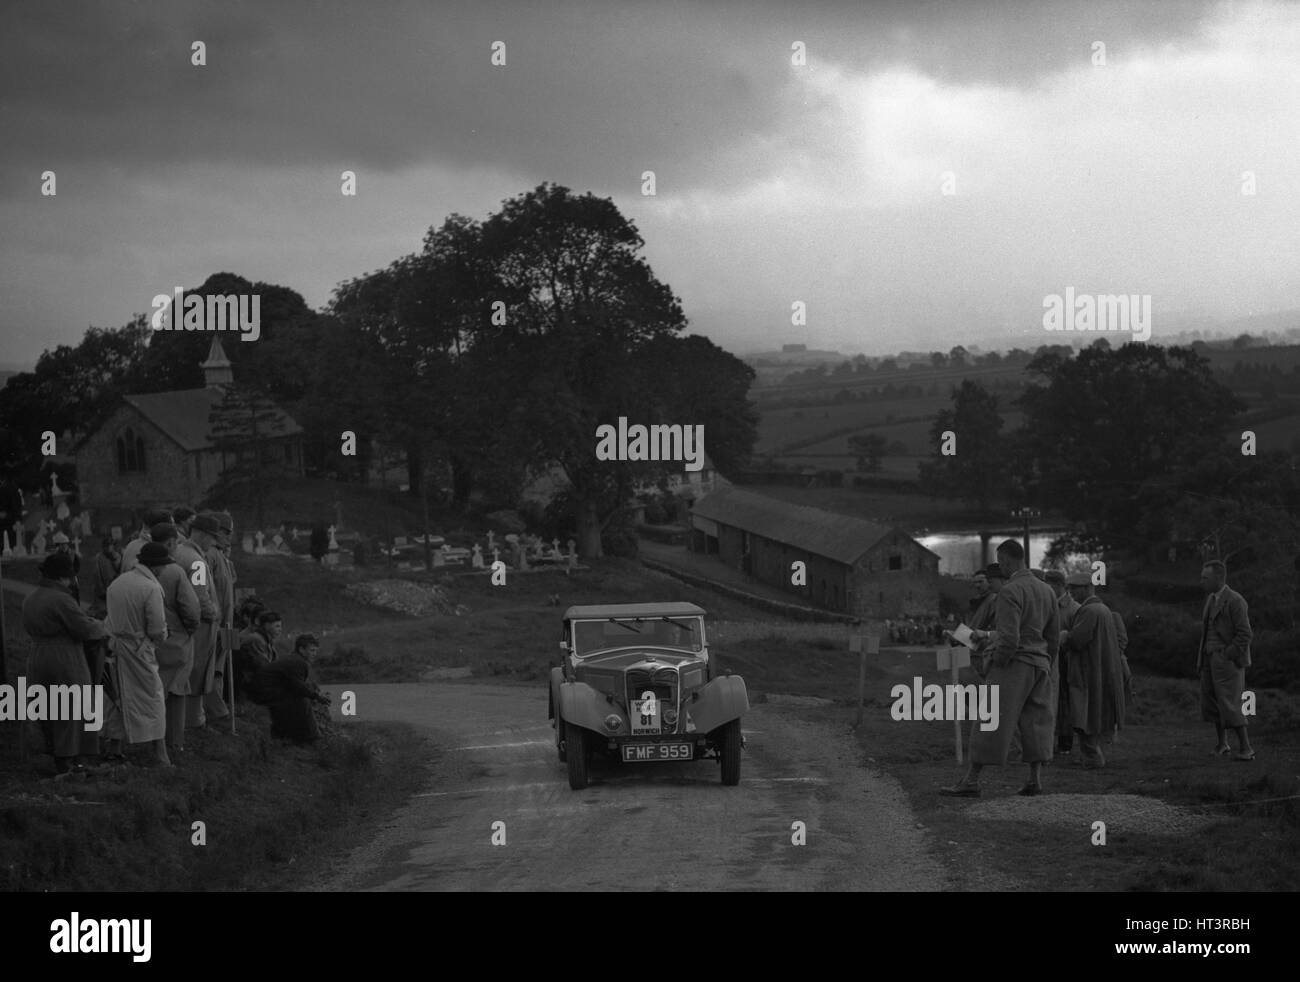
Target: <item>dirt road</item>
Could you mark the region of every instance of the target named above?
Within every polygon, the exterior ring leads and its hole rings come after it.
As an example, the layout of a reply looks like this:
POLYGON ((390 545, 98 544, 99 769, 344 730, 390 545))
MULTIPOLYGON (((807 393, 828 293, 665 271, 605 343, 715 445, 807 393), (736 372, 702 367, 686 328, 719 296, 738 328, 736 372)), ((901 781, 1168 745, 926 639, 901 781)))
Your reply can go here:
POLYGON ((463 683, 331 686, 336 714, 342 690, 356 692, 358 720, 404 721, 423 729, 437 747, 432 783, 411 799, 375 837, 314 885, 320 890, 941 890, 948 880, 895 782, 862 767, 842 710, 757 704, 744 719, 748 744, 739 787, 722 787, 716 761, 595 765, 590 788, 572 792, 555 751, 544 686, 463 683), (794 822, 804 823, 807 845, 792 844, 794 822), (504 844, 493 844, 494 823, 504 823, 504 844))

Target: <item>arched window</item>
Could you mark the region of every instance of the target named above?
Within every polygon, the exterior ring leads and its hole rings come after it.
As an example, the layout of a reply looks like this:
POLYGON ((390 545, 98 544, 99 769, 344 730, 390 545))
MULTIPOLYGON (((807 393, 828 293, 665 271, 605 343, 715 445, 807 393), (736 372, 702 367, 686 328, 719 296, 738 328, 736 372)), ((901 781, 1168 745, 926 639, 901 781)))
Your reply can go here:
POLYGON ((116 441, 116 447, 119 471, 123 473, 134 472, 143 472, 145 468, 145 459, 143 438, 128 426, 118 437, 116 441))

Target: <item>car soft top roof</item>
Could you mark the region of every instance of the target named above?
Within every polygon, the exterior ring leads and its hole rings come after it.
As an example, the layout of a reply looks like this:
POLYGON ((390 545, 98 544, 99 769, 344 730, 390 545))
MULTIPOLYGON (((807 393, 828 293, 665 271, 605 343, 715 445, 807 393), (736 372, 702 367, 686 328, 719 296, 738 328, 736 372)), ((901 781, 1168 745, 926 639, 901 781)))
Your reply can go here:
POLYGON ((697 616, 705 615, 706 611, 695 604, 684 602, 614 604, 574 606, 567 609, 564 614, 564 619, 592 619, 650 617, 666 616, 670 617, 697 616))

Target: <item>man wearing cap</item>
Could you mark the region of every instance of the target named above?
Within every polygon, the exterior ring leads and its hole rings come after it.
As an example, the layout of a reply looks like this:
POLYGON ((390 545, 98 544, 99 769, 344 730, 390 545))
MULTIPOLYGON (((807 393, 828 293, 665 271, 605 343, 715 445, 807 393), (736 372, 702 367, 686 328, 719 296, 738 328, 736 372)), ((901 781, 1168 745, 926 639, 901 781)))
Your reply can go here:
POLYGON ((943 794, 959 796, 979 796, 979 777, 983 766, 1006 764, 1013 732, 1020 733, 1023 759, 1029 767, 1029 780, 1018 792, 1024 796, 1042 794, 1041 766, 1052 757, 1055 708, 1049 674, 1059 646, 1059 616, 1053 592, 1026 569, 1023 545, 1009 538, 997 548, 997 563, 1011 575, 996 599, 997 625, 995 632, 978 632, 993 643, 993 664, 986 684, 998 686, 1000 709, 995 730, 972 732, 969 769, 956 786, 940 789, 943 794))
POLYGON ((99 618, 105 616, 107 608, 106 603, 108 585, 120 574, 122 557, 116 542, 111 535, 104 535, 101 540, 101 550, 95 557, 93 580, 93 599, 92 613, 99 618))
POLYGON ((188 539, 192 523, 197 514, 194 509, 188 506, 183 505, 173 509, 173 523, 176 527, 181 541, 188 539))
POLYGON ((153 763, 159 766, 172 766, 165 744, 166 730, 165 689, 159 672, 156 650, 168 637, 163 589, 153 571, 172 562, 165 546, 151 541, 139 548, 137 564, 117 578, 109 587, 107 628, 113 639, 113 678, 118 700, 115 713, 110 717, 113 738, 123 739, 128 744, 151 743, 154 751, 153 763))
POLYGON ((165 509, 150 509, 146 513, 138 536, 124 546, 122 553, 121 569, 123 573, 136 566, 139 550, 147 543, 152 541, 151 530, 155 525, 173 522, 169 511, 165 509))
POLYGON ((271 735, 301 742, 311 742, 319 738, 319 729, 310 703, 329 704, 329 697, 320 693, 318 687, 309 680, 309 664, 319 651, 319 639, 310 633, 296 637, 293 653, 261 667, 252 685, 254 700, 270 708, 272 722, 271 735))
POLYGON ((165 693, 166 743, 169 752, 183 751, 186 714, 186 697, 189 693, 189 681, 194 659, 193 636, 201 625, 201 607, 189 575, 176 560, 179 548, 179 533, 175 526, 163 524, 154 527, 151 532, 154 543, 166 549, 170 562, 152 569, 162 588, 168 639, 157 647, 157 662, 165 693))
POLYGON ((1256 757, 1248 736, 1246 718, 1242 711, 1245 668, 1251 666, 1250 643, 1253 635, 1245 599, 1226 585, 1226 566, 1220 559, 1204 563, 1201 573, 1201 584, 1208 596, 1202 616, 1201 640, 1198 647, 1197 668, 1200 677, 1202 718, 1215 725, 1217 737, 1214 754, 1227 757, 1232 751, 1225 737, 1226 729, 1231 728, 1238 738, 1238 751, 1232 755, 1234 760, 1249 761, 1256 757))
POLYGON ((277 612, 263 609, 256 614, 256 623, 243 631, 239 636, 240 646, 234 654, 236 693, 247 692, 253 679, 261 669, 277 660, 276 642, 283 630, 282 618, 277 612))
POLYGON ((1067 632, 1080 605, 1068 592, 1065 572, 1053 569, 1046 572, 1045 580, 1056 596, 1061 630, 1061 641, 1056 662, 1053 669, 1053 685, 1057 693, 1055 738, 1057 755, 1068 755, 1072 752, 1073 738, 1073 729, 1070 723, 1068 669, 1069 654, 1064 644, 1067 632))
MULTIPOLYGON (((33 641, 26 677, 34 685, 91 685, 100 682, 91 676, 82 644, 107 637, 107 631, 101 622, 85 613, 72 596, 70 589, 74 575, 71 556, 55 553, 46 558, 40 568, 41 580, 36 589, 25 598, 22 607, 23 626, 33 641)), ((47 721, 42 726, 55 758, 56 771, 61 774, 85 770, 80 757, 96 756, 99 751, 99 731, 86 731, 84 719, 47 721)))
POLYGON ((1080 603, 1064 642, 1068 655, 1068 672, 1070 723, 1080 742, 1084 767, 1094 769, 1106 766, 1102 746, 1125 721, 1123 670, 1112 612, 1096 594, 1090 573, 1079 572, 1068 576, 1067 585, 1073 598, 1080 603))
POLYGON ((189 545, 199 554, 198 567, 191 565, 191 582, 197 590, 206 589, 209 601, 208 608, 211 619, 201 615, 201 625, 194 637, 194 663, 190 677, 186 706, 186 726, 191 728, 204 726, 207 721, 205 710, 205 695, 214 689, 218 642, 223 613, 221 605, 224 591, 218 577, 222 568, 218 546, 219 524, 214 516, 204 513, 195 518, 192 525, 189 545))
POLYGON ((216 586, 221 592, 218 601, 221 608, 218 637, 218 652, 214 669, 214 689, 204 697, 205 714, 209 719, 217 721, 228 718, 231 708, 226 705, 224 697, 226 690, 226 673, 233 671, 231 652, 235 609, 235 587, 236 577, 234 565, 230 555, 233 538, 233 518, 229 512, 217 512, 212 515, 218 522, 217 545, 217 556, 221 562, 220 576, 214 577, 216 586))
POLYGON ((81 557, 73 551, 69 538, 66 533, 59 531, 53 535, 52 540, 55 553, 67 555, 71 558, 73 565, 73 576, 71 590, 73 598, 80 604, 79 576, 81 565, 81 557))

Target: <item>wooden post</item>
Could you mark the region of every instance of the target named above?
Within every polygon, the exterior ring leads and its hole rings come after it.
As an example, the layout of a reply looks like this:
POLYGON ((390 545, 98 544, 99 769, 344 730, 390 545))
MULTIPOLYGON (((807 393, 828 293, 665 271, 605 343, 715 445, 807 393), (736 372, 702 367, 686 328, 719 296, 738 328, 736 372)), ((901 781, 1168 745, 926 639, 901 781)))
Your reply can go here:
MULTIPOLYGON (((959 669, 970 665, 970 650, 964 646, 935 648, 937 668, 940 672, 945 668, 950 669, 951 679, 951 684, 955 685, 959 684, 959 669)), ((958 765, 963 762, 961 727, 962 721, 954 719, 953 723, 954 729, 955 754, 958 765)))
POLYGON ((859 653, 860 657, 858 684, 858 705, 856 718, 853 726, 854 730, 861 725, 863 717, 865 681, 866 653, 861 634, 855 634, 850 637, 850 653, 859 653))

